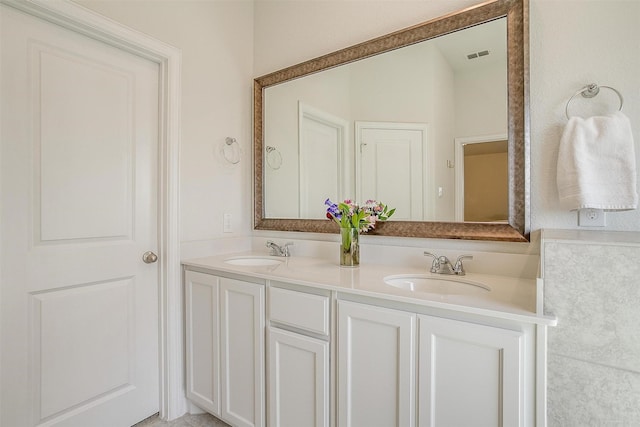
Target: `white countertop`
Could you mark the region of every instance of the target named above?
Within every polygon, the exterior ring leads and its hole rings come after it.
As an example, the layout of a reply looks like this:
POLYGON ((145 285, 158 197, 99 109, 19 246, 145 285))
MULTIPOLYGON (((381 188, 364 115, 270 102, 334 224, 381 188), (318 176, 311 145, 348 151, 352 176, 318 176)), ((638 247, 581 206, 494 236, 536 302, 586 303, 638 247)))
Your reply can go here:
MULTIPOLYGON (((407 274, 424 274, 431 275, 426 268, 361 263, 358 268, 340 267, 338 263, 320 258, 294 256, 285 258, 281 257, 271 257, 282 262, 274 266, 241 266, 225 263, 226 259, 240 257, 267 257, 264 253, 247 252, 184 260, 183 265, 190 267, 237 274, 269 280, 273 280, 394 301, 421 305, 429 307, 510 320, 554 326, 557 321, 555 317, 536 314, 536 280, 484 274, 468 273, 462 279, 485 284, 491 288, 490 292, 483 291, 460 295, 449 295, 405 290, 386 284, 383 279, 388 275, 407 274)), ((443 275, 433 274, 435 278, 452 277, 443 275)))

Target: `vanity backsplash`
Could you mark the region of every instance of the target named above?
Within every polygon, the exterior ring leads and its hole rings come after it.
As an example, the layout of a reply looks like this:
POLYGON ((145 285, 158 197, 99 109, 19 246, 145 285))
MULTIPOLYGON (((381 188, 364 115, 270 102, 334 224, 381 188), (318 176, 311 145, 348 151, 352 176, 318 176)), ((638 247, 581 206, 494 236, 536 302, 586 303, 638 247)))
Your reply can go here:
MULTIPOLYGON (((432 259, 423 255, 425 251, 454 260, 461 255, 472 255, 474 259, 465 261, 465 269, 469 272, 532 279, 538 278, 540 257, 537 243, 524 244, 514 243, 504 243, 504 252, 492 250, 499 246, 494 241, 490 243, 410 239, 406 238, 386 239, 380 244, 381 237, 363 235, 360 239, 360 260, 363 268, 368 264, 390 265, 429 269, 432 259), (506 252, 511 247, 515 252, 506 252), (469 243, 479 243, 474 245, 469 243)), ((315 257, 339 263, 339 250, 338 235, 329 235, 330 240, 318 240, 292 239, 288 237, 268 237, 254 236, 252 240, 252 252, 268 254, 267 241, 273 241, 279 244, 294 243, 289 248, 292 256, 315 257)))

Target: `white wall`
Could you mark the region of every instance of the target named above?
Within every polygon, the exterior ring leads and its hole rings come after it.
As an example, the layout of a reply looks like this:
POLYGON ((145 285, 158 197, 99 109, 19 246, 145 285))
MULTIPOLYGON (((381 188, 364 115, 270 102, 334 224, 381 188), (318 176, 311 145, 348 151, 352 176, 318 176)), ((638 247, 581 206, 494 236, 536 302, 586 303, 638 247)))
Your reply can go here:
POLYGON ((185 0, 162 1, 144 0, 76 0, 80 4, 132 28, 148 34, 182 50, 182 85, 181 166, 181 227, 182 255, 186 258, 247 247, 251 231, 252 211, 251 190, 252 186, 251 137, 253 59, 253 1, 207 1, 185 0), (219 151, 227 136, 235 137, 244 152, 241 162, 235 166, 224 161, 219 151), (223 213, 232 213, 233 233, 223 233, 223 213))
POLYGON ((436 200, 435 207, 435 221, 452 221, 455 217, 455 176, 454 169, 449 167, 445 159, 453 161, 455 157, 455 150, 452 142, 456 136, 455 129, 455 113, 456 107, 455 93, 458 82, 449 64, 442 55, 440 50, 435 50, 433 57, 433 73, 434 77, 431 82, 434 99, 439 101, 437 105, 432 105, 433 122, 436 126, 430 127, 431 135, 427 136, 434 141, 435 150, 433 166, 435 171, 435 179, 432 190, 436 200), (439 194, 439 188, 444 189, 441 197, 439 194))
POLYGON ((640 232, 618 233, 560 231, 545 231, 543 241, 544 311, 558 316, 558 326, 548 329, 548 426, 553 427, 610 426, 640 426, 640 336, 638 332, 640 296, 638 277, 640 273, 640 232), (593 259, 608 259, 610 268, 593 268, 593 259))
MULTIPOLYGON (((636 164, 640 164, 640 78, 640 1, 564 1, 534 0, 531 5, 531 108, 532 174, 532 223, 535 228, 576 228, 576 214, 563 211, 559 208, 555 177, 559 142, 566 120, 564 113, 566 103, 570 96, 586 84, 593 82, 614 87, 622 93, 625 99, 623 111, 631 120, 636 146, 636 164)), ((630 231, 640 231, 640 211, 607 214, 607 230, 630 231)), ((572 107, 578 107, 583 100, 572 101, 572 107)))
POLYGON ((486 135, 508 134, 507 111, 507 69, 505 61, 490 62, 481 68, 456 72, 455 123, 455 137, 470 137, 486 135))
POLYGON ((254 48, 254 70, 256 77, 337 50, 443 15, 480 2, 475 0, 388 1, 294 0, 256 0, 255 5, 254 48))
MULTIPOLYGON (((298 100, 308 106, 346 121, 351 122, 351 112, 349 96, 349 71, 344 68, 335 68, 325 73, 316 74, 304 79, 298 79, 266 89, 264 99, 266 113, 264 119, 264 135, 265 145, 274 147, 281 153, 282 163, 280 169, 264 168, 264 187, 272 189, 264 200, 265 215, 270 218, 298 218, 300 203, 299 146, 298 125, 299 119, 298 100)), ((318 206, 322 208, 323 198, 318 206)), ((347 132, 352 133, 351 127, 347 132)))

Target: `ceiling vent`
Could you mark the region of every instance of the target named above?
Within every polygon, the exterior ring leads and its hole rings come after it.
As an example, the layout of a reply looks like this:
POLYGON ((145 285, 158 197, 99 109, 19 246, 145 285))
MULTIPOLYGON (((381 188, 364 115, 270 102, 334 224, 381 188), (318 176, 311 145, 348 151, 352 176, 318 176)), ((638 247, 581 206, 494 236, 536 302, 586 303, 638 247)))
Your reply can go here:
POLYGON ((467 57, 469 60, 485 56, 488 56, 490 52, 488 50, 484 50, 482 51, 476 52, 468 54, 467 57))

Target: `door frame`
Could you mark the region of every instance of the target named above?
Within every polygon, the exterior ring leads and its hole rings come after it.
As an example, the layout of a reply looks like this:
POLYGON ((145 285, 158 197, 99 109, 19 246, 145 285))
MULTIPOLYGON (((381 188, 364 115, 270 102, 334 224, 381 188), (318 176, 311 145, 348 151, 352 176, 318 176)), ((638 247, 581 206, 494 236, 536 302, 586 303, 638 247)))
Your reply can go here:
POLYGON ((159 413, 161 418, 169 420, 177 418, 186 412, 187 403, 182 388, 183 381, 182 328, 181 309, 182 305, 179 233, 179 166, 181 71, 181 51, 163 42, 104 17, 69 0, 0 0, 0 2, 33 16, 53 23, 158 64, 159 68, 159 85, 158 198, 159 303, 159 413))

